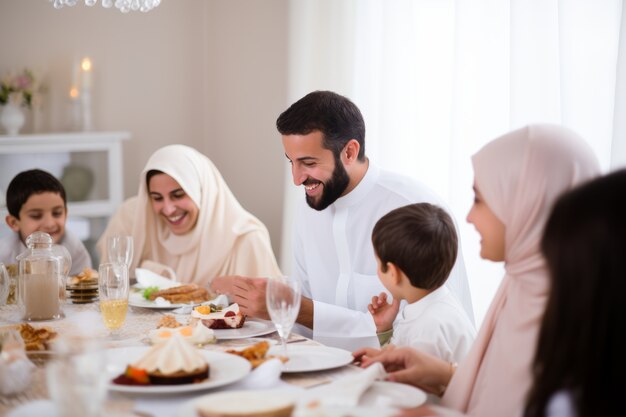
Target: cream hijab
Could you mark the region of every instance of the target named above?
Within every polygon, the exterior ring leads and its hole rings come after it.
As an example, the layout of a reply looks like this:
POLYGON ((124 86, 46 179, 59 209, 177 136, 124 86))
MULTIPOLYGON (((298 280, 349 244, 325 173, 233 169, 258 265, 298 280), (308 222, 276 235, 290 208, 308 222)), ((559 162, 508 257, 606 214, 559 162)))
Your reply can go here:
POLYGON ((531 382, 531 363, 535 350, 537 335, 549 288, 548 274, 539 247, 544 225, 554 202, 561 193, 599 174, 599 166, 592 151, 581 138, 574 133, 559 126, 543 125, 532 125, 511 132, 489 143, 472 157, 476 185, 490 209, 505 224, 505 275, 490 307, 471 350, 454 375, 442 400, 442 405, 461 411, 469 415, 484 417, 518 416, 531 382))
POLYGON ((151 260, 173 268, 180 282, 209 283, 215 276, 235 274, 261 274, 263 267, 269 269, 266 274, 279 272, 271 247, 267 229, 258 219, 243 209, 230 190, 217 169, 209 159, 194 149, 183 145, 169 145, 158 150, 150 157, 141 174, 138 196, 125 202, 112 221, 99 244, 104 257, 106 250, 103 241, 108 234, 121 232, 130 233, 134 239, 135 255, 130 269, 137 268, 142 260, 151 260), (159 216, 153 212, 148 194, 146 175, 151 170, 161 171, 176 180, 200 210, 196 225, 190 232, 183 235, 174 235, 159 216), (237 256, 233 253, 240 245, 242 239, 248 239, 245 256, 237 256), (258 262, 249 257, 259 256, 258 262), (256 270, 255 264, 261 265, 260 270, 256 270))

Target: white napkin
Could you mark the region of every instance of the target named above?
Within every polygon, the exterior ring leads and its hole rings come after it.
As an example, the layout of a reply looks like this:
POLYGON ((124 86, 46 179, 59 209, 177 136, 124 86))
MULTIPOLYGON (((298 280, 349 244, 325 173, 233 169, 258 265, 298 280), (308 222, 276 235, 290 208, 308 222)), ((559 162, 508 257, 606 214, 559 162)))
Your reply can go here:
POLYGON ((173 287, 180 286, 180 283, 167 278, 157 274, 147 269, 141 268, 136 268, 135 271, 137 282, 137 288, 145 288, 153 286, 159 287, 159 289, 165 289, 173 287))
POLYGON ((37 400, 29 402, 20 405, 9 412, 5 417, 30 417, 34 416, 45 417, 58 417, 59 415, 55 406, 53 402, 49 400, 37 400))
POLYGON ((374 381, 384 379, 387 374, 381 363, 375 363, 361 372, 349 375, 325 385, 313 388, 307 391, 305 400, 307 404, 313 401, 319 402, 323 406, 330 406, 353 407, 357 406, 362 395, 371 385, 374 381))
POLYGON ((280 380, 280 378, 282 367, 282 362, 277 359, 270 359, 259 366, 255 369, 243 379, 229 386, 229 390, 235 390, 264 389, 282 387, 289 387, 290 385, 280 380))

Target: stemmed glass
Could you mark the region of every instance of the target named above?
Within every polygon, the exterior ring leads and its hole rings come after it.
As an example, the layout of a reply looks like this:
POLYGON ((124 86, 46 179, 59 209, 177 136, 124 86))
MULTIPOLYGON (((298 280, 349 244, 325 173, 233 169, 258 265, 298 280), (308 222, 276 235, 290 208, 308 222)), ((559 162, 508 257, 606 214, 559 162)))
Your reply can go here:
POLYGON ((268 279, 266 293, 266 304, 270 317, 276 328, 281 340, 285 356, 287 356, 287 339, 293 327, 299 312, 301 300, 301 289, 300 282, 296 279, 283 276, 268 279))
POLYGON ((70 417, 74 416, 93 417, 99 416, 106 397, 108 381, 106 369, 106 354, 100 340, 94 338, 62 336, 56 339, 53 349, 56 354, 54 359, 46 367, 47 384, 50 395, 56 407, 59 417, 70 417))
POLYGON ((133 240, 132 236, 126 236, 116 235, 107 237, 107 250, 109 262, 117 262, 122 263, 129 267, 133 256, 133 240))
POLYGON ((129 286, 128 265, 118 262, 100 264, 99 269, 99 290, 100 308, 104 323, 110 332, 110 336, 115 339, 119 337, 119 330, 122 326, 125 320, 128 308, 129 286))

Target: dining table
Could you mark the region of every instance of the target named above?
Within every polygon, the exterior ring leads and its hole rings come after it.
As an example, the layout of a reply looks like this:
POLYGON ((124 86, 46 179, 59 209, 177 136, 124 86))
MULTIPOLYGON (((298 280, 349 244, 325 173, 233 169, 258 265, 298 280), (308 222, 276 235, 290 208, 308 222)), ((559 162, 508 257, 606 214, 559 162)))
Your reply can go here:
MULTIPOLYGON (((299 371, 279 373, 275 381, 267 381, 259 374, 261 366, 242 379, 234 383, 215 387, 209 386, 204 390, 185 391, 178 389, 171 393, 143 395, 139 392, 127 392, 117 389, 109 389, 101 415, 166 417, 166 416, 194 417, 196 413, 188 412, 190 401, 201 396, 217 392, 260 388, 269 389, 291 390, 295 392, 304 392, 364 371, 359 367, 344 360, 336 366, 309 366, 299 371)), ((148 335, 165 315, 173 316, 182 323, 189 319, 189 314, 174 314, 175 310, 142 306, 129 306, 126 319, 117 337, 111 338, 104 326, 89 325, 92 337, 101 340, 107 350, 122 352, 126 349, 142 347, 147 349, 151 344, 148 335)), ((18 417, 25 414, 17 412, 27 405, 38 403, 53 407, 46 377, 46 368, 54 356, 53 352, 37 352, 31 357, 35 365, 31 382, 25 390, 9 395, 0 395, 0 416, 8 415, 18 417), (47 357, 46 353, 50 353, 52 358, 47 357)), ((264 340, 269 342, 278 351, 281 347, 280 338, 271 322, 258 319, 250 319, 256 330, 247 337, 245 331, 237 337, 219 337, 215 342, 201 345, 199 349, 218 352, 235 349, 242 349, 264 340)), ((64 315, 61 319, 28 323, 35 327, 45 327, 54 331, 59 337, 76 331, 87 318, 92 320, 100 315, 98 303, 76 304, 66 302, 63 308, 64 315)), ((0 306, 0 329, 13 327, 25 322, 21 319, 20 309, 16 305, 0 306)), ((288 349, 296 350, 324 348, 320 343, 292 332, 287 341, 288 349)), ((420 390, 402 392, 403 386, 382 390, 393 397, 412 398, 405 406, 417 404, 422 401, 414 393, 420 390)), ((391 398, 387 402, 400 400, 391 398)), ((37 417, 46 417, 45 413, 37 417)))

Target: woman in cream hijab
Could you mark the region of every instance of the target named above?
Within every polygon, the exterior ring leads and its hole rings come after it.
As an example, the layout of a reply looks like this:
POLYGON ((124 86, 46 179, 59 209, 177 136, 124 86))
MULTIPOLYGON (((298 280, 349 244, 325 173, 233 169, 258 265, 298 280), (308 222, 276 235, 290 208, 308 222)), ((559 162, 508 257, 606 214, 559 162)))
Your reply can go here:
POLYGON ((520 415, 531 380, 531 364, 535 349, 538 332, 548 293, 549 278, 539 245, 544 226, 553 204, 561 193, 599 174, 598 164, 590 148, 574 133, 561 127, 546 125, 532 125, 509 133, 489 143, 472 158, 475 175, 474 187, 476 198, 467 220, 475 226, 481 236, 481 257, 497 262, 504 261, 506 272, 468 356, 457 366, 414 350, 394 349, 363 361, 364 366, 379 360, 391 371, 390 379, 415 385, 429 392, 441 395, 445 391, 441 403, 444 407, 425 407, 405 412, 406 416, 463 414, 484 417, 499 417, 520 415))
POLYGON ((146 264, 163 265, 174 270, 180 282, 208 285, 215 276, 234 275, 270 276, 280 274, 271 246, 268 232, 264 225, 240 205, 211 161, 196 150, 183 145, 170 145, 157 150, 149 159, 141 175, 138 195, 127 200, 112 218, 97 245, 102 259, 107 259, 106 240, 109 235, 129 235, 133 237, 135 254, 130 266, 131 270, 146 264))

